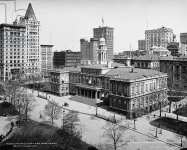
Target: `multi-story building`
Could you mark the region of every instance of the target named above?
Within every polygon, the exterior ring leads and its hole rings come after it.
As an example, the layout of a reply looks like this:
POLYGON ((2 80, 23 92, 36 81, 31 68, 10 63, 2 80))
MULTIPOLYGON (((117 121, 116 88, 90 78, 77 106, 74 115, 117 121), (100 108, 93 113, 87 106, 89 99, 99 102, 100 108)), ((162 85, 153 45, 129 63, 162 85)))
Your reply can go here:
POLYGON ((80 52, 74 52, 70 50, 65 50, 67 51, 55 52, 54 53, 53 60, 53 64, 55 68, 71 67, 74 67, 80 65, 80 61, 81 57, 80 54, 81 56, 80 52))
POLYGON ((25 49, 26 51, 26 27, 22 25, 6 24, 1 24, 0 27, 0 80, 8 80, 13 78, 20 73, 24 73, 25 71, 27 59, 26 53, 25 49))
POLYGON ((96 104, 99 100, 104 100, 105 104, 108 103, 110 108, 122 111, 128 115, 126 116, 132 118, 134 113, 140 114, 141 113, 151 112, 152 111, 158 109, 167 104, 167 74, 155 70, 147 69, 141 69, 114 63, 104 63, 106 58, 106 57, 99 55, 104 52, 105 42, 104 38, 100 38, 100 49, 97 51, 98 55, 98 63, 94 65, 82 66, 80 71, 71 71, 69 75, 70 85, 70 94, 86 97, 86 100, 91 101, 96 104))
POLYGON ((40 45, 41 51, 41 71, 43 75, 44 76, 48 76, 48 71, 53 69, 53 50, 52 52, 53 45, 40 45))
POLYGON ((113 36, 114 28, 105 26, 101 26, 103 27, 94 28, 93 31, 93 37, 97 39, 101 38, 101 37, 105 38, 106 42, 107 50, 107 58, 108 60, 112 60, 113 58, 113 47, 114 49, 113 42, 114 44, 113 40, 113 36))
POLYGON ((187 91, 187 75, 186 77, 187 71, 187 57, 185 56, 181 56, 179 57, 169 57, 161 58, 160 61, 160 71, 168 74, 168 88, 172 90, 183 91, 187 91))
POLYGON ((131 66, 132 65, 136 68, 149 69, 158 70, 159 72, 160 68, 160 61, 159 56, 151 54, 150 55, 146 54, 148 55, 137 56, 139 57, 133 57, 131 62, 131 66))
POLYGON ((81 67, 81 71, 74 71, 70 72, 70 94, 81 96, 87 98, 87 100, 93 101, 97 104, 97 101, 105 99, 105 103, 109 103, 108 104, 110 108, 122 111, 128 115, 126 116, 132 118, 133 113, 138 113, 136 114, 150 112, 166 105, 167 103, 167 74, 162 73, 155 70, 147 69, 141 69, 129 67, 120 66, 116 67, 117 66, 109 67, 101 65, 91 65, 89 66, 85 66, 81 67))
POLYGON ((180 33, 180 43, 182 43, 187 44, 187 33, 180 33))
POLYGON ((93 63, 97 61, 97 54, 98 44, 99 40, 95 38, 90 38, 90 41, 89 41, 85 39, 81 39, 80 42, 81 58, 82 63, 89 61, 93 63))
POLYGON ((69 72, 72 71, 77 71, 75 70, 79 71, 81 69, 79 68, 70 67, 66 67, 62 69, 54 69, 50 71, 49 72, 49 80, 51 92, 60 96, 68 95, 70 91, 69 88, 69 72))
POLYGON ((154 70, 148 69, 141 69, 135 68, 137 69, 129 68, 116 68, 118 69, 113 69, 106 73, 104 77, 108 77, 110 82, 109 95, 109 106, 114 109, 119 110, 120 110, 126 113, 128 117, 132 118, 134 114, 139 115, 141 115, 152 111, 160 108, 168 104, 167 97, 167 74, 162 73, 154 70))
POLYGON ((174 37, 175 37, 173 33, 173 30, 169 28, 163 27, 161 27, 161 28, 149 30, 145 30, 145 34, 146 46, 146 50, 149 50, 154 46, 162 47, 167 48, 168 44, 169 43, 174 41, 174 37))
POLYGON ((179 43, 177 42, 172 42, 168 44, 167 48, 171 53, 172 56, 179 56, 180 55, 179 52, 179 43))
POLYGON ((26 37, 25 42, 26 40, 25 47, 26 67, 25 73, 28 77, 36 74, 40 74, 41 70, 40 57, 40 46, 39 35, 40 29, 39 31, 40 23, 36 17, 33 9, 31 3, 29 3, 29 4, 24 17, 20 17, 19 20, 17 20, 13 23, 23 25, 26 27, 26 37))
POLYGON ((144 40, 138 40, 138 50, 146 50, 146 41, 144 40))
POLYGON ((182 55, 187 55, 187 33, 180 33, 180 49, 179 50, 182 55))

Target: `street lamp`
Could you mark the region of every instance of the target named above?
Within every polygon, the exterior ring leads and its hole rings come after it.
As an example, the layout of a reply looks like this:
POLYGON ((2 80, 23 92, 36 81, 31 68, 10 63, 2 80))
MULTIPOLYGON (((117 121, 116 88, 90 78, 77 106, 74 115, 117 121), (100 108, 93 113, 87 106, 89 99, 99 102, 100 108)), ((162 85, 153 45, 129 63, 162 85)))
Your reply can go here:
POLYGON ((65 102, 66 103, 62 104, 62 110, 63 108, 62 114, 63 112, 62 116, 61 125, 62 130, 64 127, 64 118, 65 108, 63 107, 68 107, 69 105, 69 104, 65 102))

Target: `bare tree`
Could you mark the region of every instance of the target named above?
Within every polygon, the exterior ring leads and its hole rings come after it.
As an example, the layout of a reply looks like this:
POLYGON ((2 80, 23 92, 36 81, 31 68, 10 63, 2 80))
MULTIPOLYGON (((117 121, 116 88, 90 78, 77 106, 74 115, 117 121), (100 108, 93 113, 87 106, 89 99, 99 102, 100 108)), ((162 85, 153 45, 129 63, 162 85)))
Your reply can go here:
POLYGON ((55 120, 59 118, 61 113, 61 109, 59 105, 54 101, 52 100, 53 101, 49 101, 48 104, 45 105, 45 109, 44 112, 51 120, 52 126, 54 122, 54 120, 55 120))
POLYGON ((126 129, 127 128, 125 128, 120 125, 120 121, 116 121, 114 117, 113 116, 111 120, 114 120, 110 122, 107 122, 107 123, 104 128, 105 132, 104 130, 104 136, 108 138, 108 139, 112 141, 114 150, 116 150, 120 147, 121 147, 126 144, 123 140, 122 137, 123 139, 123 134, 126 129))
MULTIPOLYGON (((39 84, 40 88, 41 91, 45 93, 45 97, 47 100, 47 95, 50 90, 51 92, 51 87, 49 82, 44 82, 39 84)), ((39 91, 39 90, 38 89, 38 91, 39 91)), ((39 96, 39 93, 38 94, 39 96)))
POLYGON ((26 90, 22 90, 20 89, 19 93, 17 95, 15 103, 16 108, 18 111, 21 117, 23 115, 26 121, 28 120, 28 114, 31 110, 32 112, 32 110, 35 105, 35 101, 36 101, 33 95, 29 93, 28 94, 26 90))
POLYGON ((74 111, 70 111, 64 115, 63 118, 63 122, 62 131, 61 135, 63 139, 63 143, 62 143, 64 147, 64 149, 68 150, 72 148, 70 147, 75 147, 79 145, 80 145, 81 133, 77 128, 80 124, 80 121, 78 117, 78 113, 74 111))
POLYGON ((6 87, 4 82, 0 82, 0 94, 1 96, 5 96, 6 92, 6 87))

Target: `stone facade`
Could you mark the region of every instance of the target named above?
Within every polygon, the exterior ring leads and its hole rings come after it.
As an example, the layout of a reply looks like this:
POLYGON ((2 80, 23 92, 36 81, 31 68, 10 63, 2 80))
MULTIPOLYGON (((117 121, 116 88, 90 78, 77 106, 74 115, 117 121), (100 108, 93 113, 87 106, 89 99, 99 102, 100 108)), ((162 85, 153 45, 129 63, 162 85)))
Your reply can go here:
POLYGON ((66 67, 66 68, 55 70, 51 70, 49 73, 49 81, 51 88, 51 92, 60 96, 68 95, 70 91, 69 88, 69 75, 70 71, 75 70, 80 68, 70 68, 66 67))
POLYGON ((1 24, 0 27, 0 80, 4 80, 3 81, 11 79, 18 73, 22 73, 25 71, 26 67, 26 55, 25 48, 26 31, 26 27, 21 25, 3 24, 1 24))
POLYGON ((182 57, 164 58, 166 59, 162 58, 160 61, 160 71, 168 74, 168 88, 172 90, 176 90, 185 91, 187 90, 187 75, 186 77, 187 71, 187 57, 184 57, 180 56, 182 57))
POLYGON ((89 98, 96 102, 99 100, 104 100, 105 104, 107 104, 113 109, 122 111, 127 114, 130 119, 135 112, 143 111, 144 113, 153 111, 167 104, 167 75, 154 70, 138 69, 130 67, 113 67, 113 68, 94 66, 93 65, 88 67, 81 67, 81 71, 75 72, 70 72, 70 94, 77 95, 89 98))
POLYGON ((145 32, 146 48, 146 50, 149 50, 154 46, 162 47, 167 48, 168 43, 173 42, 174 38, 173 30, 169 28, 163 27, 157 29, 147 30, 145 32))

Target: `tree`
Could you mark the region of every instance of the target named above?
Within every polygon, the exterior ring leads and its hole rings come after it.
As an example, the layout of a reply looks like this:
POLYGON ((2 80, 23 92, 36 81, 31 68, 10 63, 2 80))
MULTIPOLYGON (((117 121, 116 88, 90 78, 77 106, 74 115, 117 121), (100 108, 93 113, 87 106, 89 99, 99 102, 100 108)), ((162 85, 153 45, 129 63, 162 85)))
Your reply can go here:
POLYGON ((6 93, 6 88, 4 83, 2 82, 0 82, 0 95, 4 96, 6 93))
POLYGON ((110 119, 115 121, 108 122, 104 128, 105 132, 104 130, 104 136, 105 136, 110 140, 111 140, 113 144, 114 150, 116 150, 120 147, 121 147, 126 144, 122 139, 123 138, 123 134, 125 130, 125 128, 124 128, 120 125, 120 121, 113 120, 116 118, 112 117, 112 119, 110 119))
POLYGON ((51 88, 50 83, 46 82, 42 82, 44 83, 41 83, 41 90, 46 93, 46 98, 47 100, 47 95, 48 93, 47 92, 51 90, 51 88))
POLYGON ((81 137, 81 133, 77 128, 77 127, 80 123, 80 121, 78 117, 78 113, 74 111, 70 111, 64 115, 63 118, 63 124, 61 132, 60 136, 61 135, 63 140, 62 144, 64 148, 64 149, 68 150, 72 148, 70 147, 76 147, 81 145, 81 139, 80 141, 81 137))
MULTIPOLYGON (((34 75, 31 77, 32 81, 32 85, 33 83, 32 89, 36 89, 35 88, 38 90, 38 96, 39 94, 39 83, 38 82, 42 81, 43 77, 42 79, 41 75, 34 75)), ((33 90, 31 91, 34 92, 33 90)))
POLYGON ((32 110, 35 105, 35 101, 36 101, 33 95, 29 93, 28 94, 26 90, 21 90, 20 88, 19 94, 17 96, 15 106, 17 109, 20 115, 20 120, 21 118, 22 114, 27 122, 28 118, 28 114, 31 110, 32 112, 32 110))
POLYGON ((54 120, 55 120, 59 118, 61 113, 61 109, 59 105, 53 100, 52 101, 48 101, 48 102, 45 106, 44 112, 51 120, 52 126, 54 122, 54 120))
POLYGON ((19 81, 14 81, 10 80, 6 82, 5 83, 5 92, 6 90, 5 95, 6 100, 8 98, 10 103, 14 105, 15 105, 15 102, 17 95, 19 92, 21 86, 19 81))

